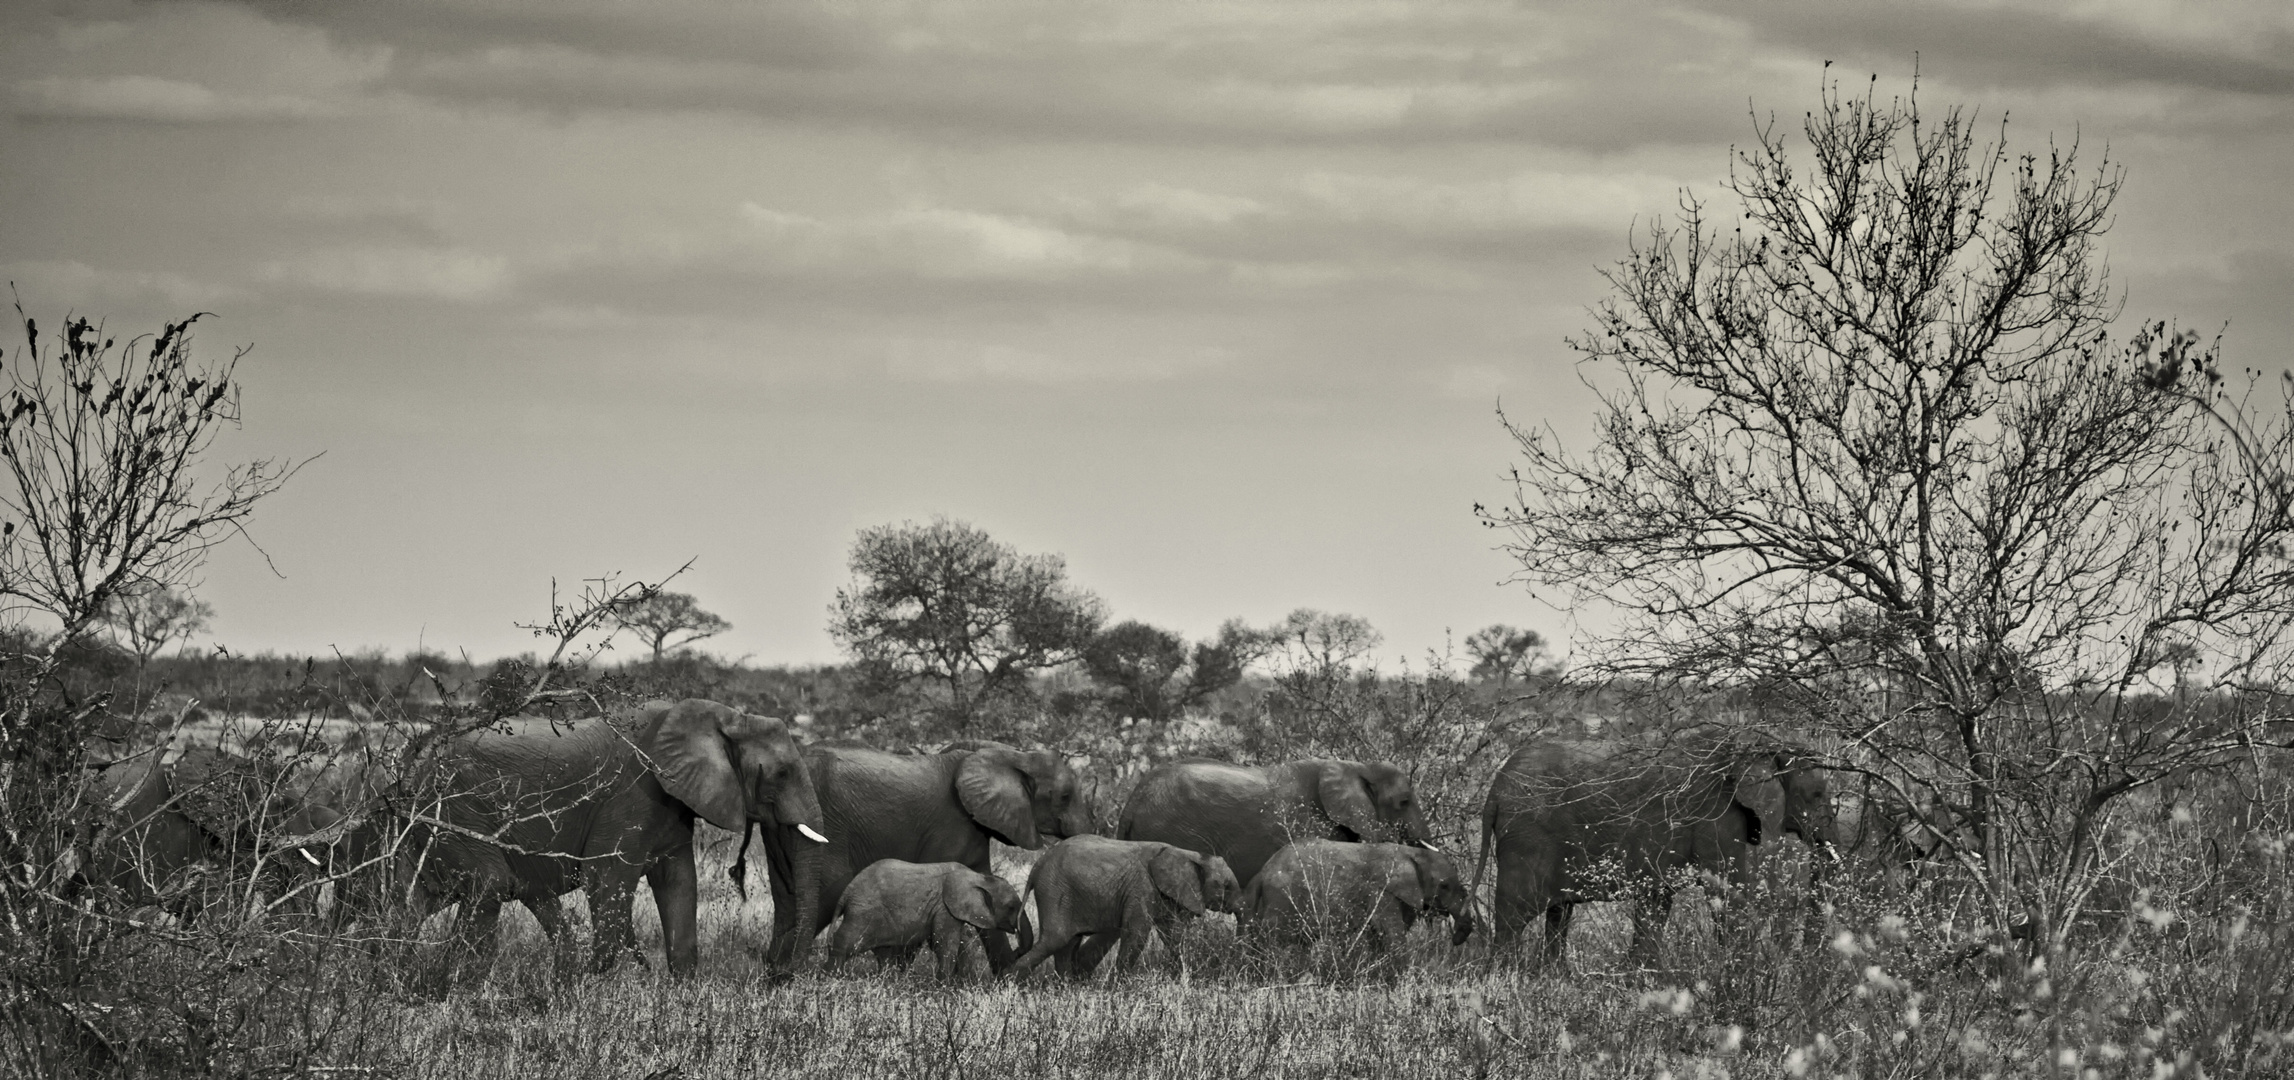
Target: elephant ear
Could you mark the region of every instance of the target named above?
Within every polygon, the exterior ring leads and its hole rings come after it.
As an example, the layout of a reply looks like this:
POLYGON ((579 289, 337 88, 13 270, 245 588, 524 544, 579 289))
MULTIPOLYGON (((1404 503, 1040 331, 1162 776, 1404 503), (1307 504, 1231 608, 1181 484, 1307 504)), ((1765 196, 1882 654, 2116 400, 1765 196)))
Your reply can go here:
POLYGON ((644 748, 651 759, 658 781, 666 792, 712 824, 732 832, 745 832, 748 824, 747 805, 730 750, 728 729, 743 718, 725 705, 698 699, 689 699, 660 709, 653 702, 644 708, 645 717, 659 717, 644 748))
POLYGON ((1202 892, 1199 858, 1186 851, 1165 845, 1149 859, 1149 875, 1157 891, 1192 914, 1201 915, 1207 911, 1202 892))
POLYGON ((996 922, 987 883, 978 879, 976 872, 951 872, 943 877, 942 896, 944 905, 959 920, 978 929, 986 930, 995 928, 996 922))
POLYGON ((181 757, 164 766, 164 775, 176 810, 215 837, 236 836, 241 828, 256 828, 261 799, 249 799, 250 787, 259 787, 253 775, 254 762, 235 758, 217 750, 201 747, 188 750, 181 757))
POLYGON ((1748 811, 1748 843, 1755 845, 1761 844, 1767 828, 1781 827, 1785 811, 1785 793, 1776 758, 1770 755, 1759 755, 1748 758, 1733 781, 1733 802, 1748 811))
POLYGON ((960 805, 981 826, 1011 845, 1029 849, 1042 848, 1042 841, 1035 828, 1032 801, 1025 776, 1018 765, 1016 752, 1003 747, 970 752, 958 767, 954 783, 960 805))
POLYGON ((1420 850, 1403 849, 1405 856, 1400 866, 1389 865, 1386 892, 1406 908, 1415 911, 1426 909, 1429 892, 1434 887, 1428 879, 1432 869, 1428 859, 1419 857, 1433 854, 1420 850))
POLYGON ((1367 842, 1374 839, 1377 816, 1370 799, 1360 764, 1344 761, 1324 762, 1318 788, 1321 809, 1331 821, 1353 832, 1357 840, 1367 842))

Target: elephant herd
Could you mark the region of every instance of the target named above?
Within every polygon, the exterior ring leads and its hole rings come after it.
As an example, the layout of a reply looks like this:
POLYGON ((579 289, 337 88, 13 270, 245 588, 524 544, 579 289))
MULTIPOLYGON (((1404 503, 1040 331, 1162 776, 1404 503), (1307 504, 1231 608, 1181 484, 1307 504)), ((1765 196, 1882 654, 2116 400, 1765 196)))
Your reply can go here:
MULTIPOLYGON (((593 918, 592 963, 601 970, 635 951, 631 912, 640 877, 651 887, 670 973, 690 975, 698 961, 695 818, 743 836, 733 880, 745 890, 752 833, 762 843, 774 912, 767 963, 783 972, 803 963, 832 924, 827 963, 838 967, 859 950, 900 965, 928 946, 948 976, 976 944, 992 971, 1025 974, 1049 960, 1061 974, 1087 975, 1112 948, 1124 968, 1137 964, 1150 936, 1211 912, 1232 912, 1247 939, 1300 944, 1338 930, 1390 948, 1421 918, 1449 917, 1454 945, 1475 931, 1474 898, 1487 859, 1497 860, 1491 938, 1503 949, 1544 913, 1546 956, 1559 957, 1577 902, 1634 900, 1635 949, 1647 946, 1683 869, 1738 884, 1749 878, 1755 846, 1781 832, 1828 847, 1835 827, 1824 774, 1786 754, 1646 739, 1551 738, 1522 747, 1500 766, 1481 813, 1481 853, 1471 885, 1435 846, 1409 775, 1389 765, 1318 758, 1256 767, 1193 759, 1149 769, 1122 806, 1114 837, 1098 836, 1074 767, 1056 752, 968 742, 928 754, 893 754, 844 740, 805 745, 785 723, 698 699, 647 703, 632 718, 561 721, 519 717, 454 739, 401 778, 406 789, 361 821, 313 786, 289 810, 292 854, 316 867, 368 866, 391 885, 362 887, 338 873, 335 893, 417 918, 455 904, 454 952, 483 973, 503 903, 522 902, 554 940, 565 936, 561 897, 584 889, 593 918), (990 871, 991 841, 1040 851, 1024 892, 990 871), (407 840, 376 856, 383 819, 407 840)), ((168 798, 144 776, 113 781, 120 802, 168 798)), ((157 833, 158 814, 142 817, 147 849, 183 838, 157 833)))

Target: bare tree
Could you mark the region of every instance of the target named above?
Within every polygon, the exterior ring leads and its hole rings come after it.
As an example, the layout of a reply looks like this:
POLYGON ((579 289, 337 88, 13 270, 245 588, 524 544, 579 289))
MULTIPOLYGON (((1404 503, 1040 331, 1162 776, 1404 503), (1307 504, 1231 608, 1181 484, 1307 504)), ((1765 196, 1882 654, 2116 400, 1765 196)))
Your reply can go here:
POLYGON ((720 617, 700 608, 695 597, 690 594, 673 592, 655 592, 642 601, 615 608, 612 618, 616 626, 633 632, 650 647, 652 662, 658 663, 667 651, 688 646, 731 630, 732 624, 720 617))
POLYGON ((188 641, 192 636, 207 630, 214 613, 212 606, 193 596, 184 588, 146 579, 129 585, 114 593, 103 612, 102 621, 112 630, 115 638, 145 666, 170 644, 188 641))
POLYGON ((907 523, 865 529, 856 537, 850 561, 855 582, 838 592, 831 610, 830 634, 857 659, 900 677, 925 679, 945 689, 949 714, 959 728, 967 726, 981 698, 1022 685, 1028 672, 1077 660, 1106 616, 1100 599, 1067 583, 1063 559, 1056 555, 1023 555, 965 523, 937 517, 926 526, 907 523))
POLYGON ((1849 96, 1830 83, 1802 125, 1803 151, 1771 119, 1734 164, 1734 220, 1685 197, 1677 225, 1654 224, 1613 271, 1595 331, 1572 343, 1605 377, 1592 447, 1571 453, 1552 432, 1507 421, 1520 449, 1513 504, 1480 512, 1510 533, 1523 580, 1581 610, 1607 609, 1591 669, 1762 690, 1766 716, 1891 791, 1900 805, 1930 805, 1962 825, 1936 840, 1982 888, 2001 927, 2018 921, 2056 950, 2109 860, 2127 795, 2183 766, 2219 764, 2243 744, 2284 738, 2275 695, 2285 684, 2294 602, 2294 400, 2226 382, 2215 348, 2156 324, 2116 342, 2105 331, 2117 308, 2097 249, 2122 177, 2112 168, 2081 169, 2075 145, 2012 156, 1960 109, 1924 114, 1916 100, 1849 96), (2190 674, 2192 656, 2205 656, 2206 693, 2163 694, 2162 664, 2190 674))
POLYGON ((258 503, 284 485, 296 466, 260 459, 202 478, 201 460, 221 427, 238 422, 237 358, 207 365, 194 361, 189 330, 199 316, 166 325, 158 335, 117 342, 89 319, 69 319, 46 345, 34 321, 17 308, 26 336, 0 381, 0 601, 12 616, 52 619, 57 632, 29 651, 0 656, 0 821, 0 921, 11 929, 0 937, 1 1053, 23 1073, 128 1071, 107 1029, 133 1025, 88 996, 105 994, 107 978, 86 961, 91 944, 134 925, 95 897, 77 898, 85 868, 121 859, 122 833, 107 815, 114 802, 100 787, 91 752, 108 725, 105 697, 76 701, 64 691, 59 667, 122 596, 142 583, 183 581, 211 546, 241 531, 258 503))

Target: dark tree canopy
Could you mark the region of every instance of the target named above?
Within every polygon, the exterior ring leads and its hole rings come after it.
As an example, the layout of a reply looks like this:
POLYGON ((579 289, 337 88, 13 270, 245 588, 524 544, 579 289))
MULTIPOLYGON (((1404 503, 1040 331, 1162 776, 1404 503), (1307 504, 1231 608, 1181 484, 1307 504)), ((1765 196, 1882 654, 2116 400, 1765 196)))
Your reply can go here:
POLYGON ((1126 621, 1098 633, 1084 650, 1081 661, 1087 674, 1110 690, 1110 703, 1120 715, 1162 721, 1240 681, 1244 668, 1266 649, 1266 634, 1248 629, 1240 620, 1229 620, 1214 639, 1189 646, 1180 635, 1136 621, 1126 621))
POLYGON ((1056 555, 1023 555, 969 524, 937 517, 928 524, 906 523, 863 529, 855 540, 850 561, 854 582, 839 591, 831 609, 830 634, 854 659, 901 677, 926 680, 943 690, 948 712, 960 726, 967 723, 984 697, 1023 686, 1027 673, 1079 659, 1106 616, 1099 598, 1068 583, 1063 559, 1056 555))
POLYGON ((1553 432, 1507 422, 1519 445, 1514 503, 1482 513, 1511 536, 1523 580, 1591 618, 1594 670, 1658 675, 1714 687, 1759 687, 1794 736, 1836 735, 1834 763, 1969 824, 1956 859, 1987 886, 2000 919, 2026 912, 2050 940, 2085 903, 2123 796, 2178 768, 2220 761, 2241 740, 2281 738, 2261 704, 2286 682, 2294 603, 2294 451, 2287 399, 2252 380, 2226 380, 2214 348, 2156 323, 2120 340, 2105 333, 2118 305, 2098 246, 2122 179, 2113 168, 2082 168, 2075 144, 2015 156, 1981 137, 1970 114, 1827 89, 1801 127, 1805 150, 1772 120, 1734 163, 1732 217, 1685 198, 1679 223, 1652 226, 1614 271, 1593 332, 1576 341, 1602 399, 1588 448, 1570 451, 1553 432), (2190 673, 2200 654, 2212 694, 2157 708, 2157 669, 2190 673))
POLYGON ((1520 629, 1504 624, 1493 624, 1468 636, 1465 646, 1474 663, 1469 675, 1476 680, 1497 682, 1501 686, 1509 686, 1517 680, 1525 681, 1551 672, 1552 666, 1547 659, 1547 646, 1543 636, 1533 630, 1520 629))
POLYGON ((651 649, 651 660, 658 663, 666 653, 724 633, 733 627, 728 621, 699 607, 695 597, 685 593, 657 591, 636 602, 617 606, 612 616, 617 626, 635 633, 651 649))

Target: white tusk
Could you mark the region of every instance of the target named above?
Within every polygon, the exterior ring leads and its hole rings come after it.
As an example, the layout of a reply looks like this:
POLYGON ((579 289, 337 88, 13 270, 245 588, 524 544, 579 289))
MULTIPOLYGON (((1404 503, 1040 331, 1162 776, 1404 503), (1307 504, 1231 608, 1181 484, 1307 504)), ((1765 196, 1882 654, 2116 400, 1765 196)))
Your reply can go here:
POLYGON ((825 844, 830 842, 828 838, 808 825, 800 823, 796 828, 802 835, 816 842, 825 844))
POLYGON ((322 866, 321 861, 307 849, 297 849, 298 853, 315 867, 322 866))
POLYGON ((1437 845, 1429 841, 1420 840, 1419 845, 1427 850, 1437 852, 1440 850, 1437 845))

